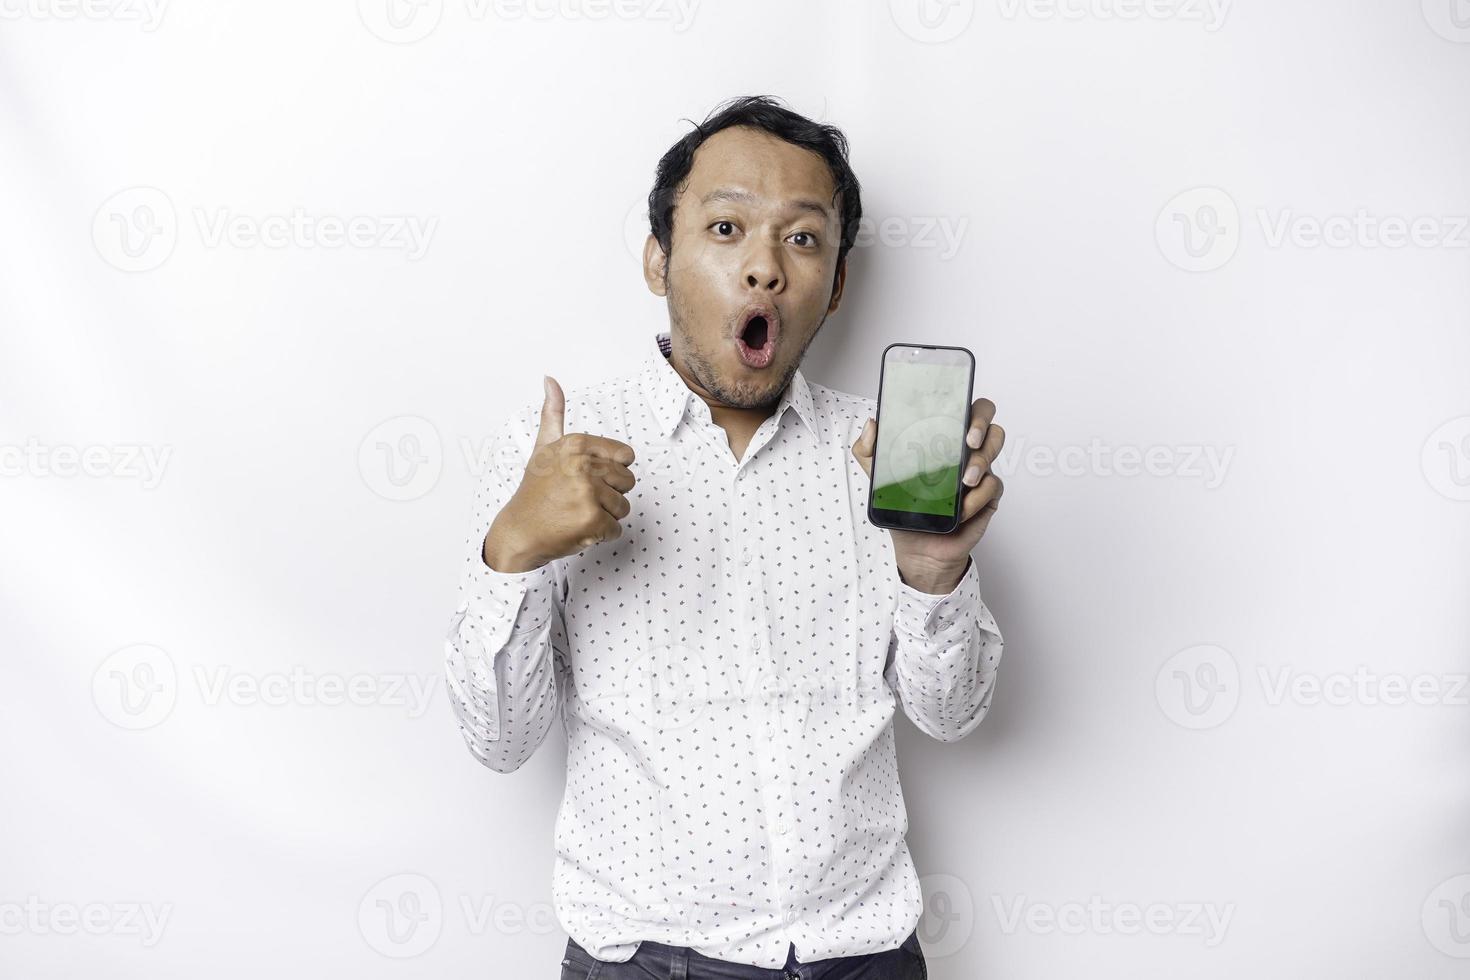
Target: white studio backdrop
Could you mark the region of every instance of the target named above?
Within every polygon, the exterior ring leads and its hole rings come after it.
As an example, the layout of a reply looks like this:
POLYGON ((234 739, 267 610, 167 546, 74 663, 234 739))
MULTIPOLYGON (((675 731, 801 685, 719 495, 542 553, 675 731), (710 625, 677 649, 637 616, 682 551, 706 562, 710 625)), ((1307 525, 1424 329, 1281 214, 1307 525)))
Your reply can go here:
POLYGON ((874 395, 881 348, 896 339, 967 345, 1008 434, 1005 505, 977 553, 984 593, 1008 639, 992 714, 968 740, 943 746, 897 720, 913 851, 927 898, 921 930, 933 977, 1462 978, 1470 968, 1470 385, 1470 128, 1470 8, 1462 1, 926 0, 922 3, 503 0, 364 1, 0 0, 0 655, 0 780, 0 975, 8 977, 552 977, 566 939, 551 909, 552 827, 564 777, 561 729, 514 775, 482 769, 459 742, 440 674, 478 456, 494 423, 539 396, 544 371, 570 389, 630 369, 667 317, 634 259, 655 160, 689 125, 728 96, 765 92, 847 131, 868 214, 843 303, 808 353, 807 375, 835 388, 874 395))

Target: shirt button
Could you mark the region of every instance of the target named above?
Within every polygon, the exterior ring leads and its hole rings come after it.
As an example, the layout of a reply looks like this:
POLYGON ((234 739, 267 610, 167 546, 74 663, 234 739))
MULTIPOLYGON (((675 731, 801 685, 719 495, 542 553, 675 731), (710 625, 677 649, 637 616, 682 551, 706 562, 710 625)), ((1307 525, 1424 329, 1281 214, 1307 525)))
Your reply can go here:
POLYGON ((788 925, 792 924, 796 921, 797 916, 794 910, 790 910, 785 915, 785 920, 788 925))
POLYGON ((776 833, 784 835, 789 829, 789 825, 785 819, 779 819, 774 826, 776 833))

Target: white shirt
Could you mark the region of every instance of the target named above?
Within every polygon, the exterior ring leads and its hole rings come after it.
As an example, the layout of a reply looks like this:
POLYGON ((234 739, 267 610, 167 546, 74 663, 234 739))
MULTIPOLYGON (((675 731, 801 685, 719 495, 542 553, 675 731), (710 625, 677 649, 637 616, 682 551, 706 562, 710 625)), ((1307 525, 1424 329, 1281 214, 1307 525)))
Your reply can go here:
POLYGON ((631 374, 567 392, 564 430, 613 437, 635 448, 635 478, 621 537, 524 573, 499 573, 484 564, 480 551, 491 521, 517 488, 539 425, 539 400, 501 424, 474 503, 457 608, 446 642, 448 682, 463 738, 478 761, 501 774, 521 767, 559 717, 567 735, 566 788, 555 823, 554 907, 565 931, 599 960, 627 961, 643 938, 692 948, 708 956, 765 968, 781 968, 793 942, 800 962, 895 949, 916 926, 923 909, 918 877, 905 841, 908 822, 896 761, 893 716, 898 705, 925 734, 948 743, 968 735, 984 717, 993 695, 1003 639, 981 597, 974 562, 948 596, 920 593, 900 580, 889 533, 866 520, 869 479, 850 452, 875 401, 809 383, 799 370, 738 461, 705 402, 689 389, 667 360, 669 334, 663 331, 631 374))

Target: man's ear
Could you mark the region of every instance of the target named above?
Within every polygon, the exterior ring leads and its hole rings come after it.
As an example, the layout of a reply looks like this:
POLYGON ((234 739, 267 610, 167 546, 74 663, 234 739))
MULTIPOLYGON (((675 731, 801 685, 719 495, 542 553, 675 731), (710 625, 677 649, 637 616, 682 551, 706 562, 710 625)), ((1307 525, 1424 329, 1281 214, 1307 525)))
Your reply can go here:
POLYGON ((834 286, 827 313, 834 313, 838 309, 845 285, 845 279, 847 268, 847 256, 844 256, 839 262, 835 275, 834 286))
POLYGON ((666 296, 665 277, 667 265, 667 257, 654 235, 650 233, 645 239, 643 254, 643 270, 646 284, 652 293, 659 296, 666 296))

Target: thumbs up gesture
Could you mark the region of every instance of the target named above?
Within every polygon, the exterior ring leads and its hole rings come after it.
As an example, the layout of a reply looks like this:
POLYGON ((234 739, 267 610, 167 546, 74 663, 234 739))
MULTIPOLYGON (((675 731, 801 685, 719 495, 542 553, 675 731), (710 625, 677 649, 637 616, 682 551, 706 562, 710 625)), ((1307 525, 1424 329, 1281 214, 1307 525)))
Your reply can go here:
POLYGON ((625 495, 637 483, 629 467, 636 457, 631 446, 617 440, 583 433, 564 434, 565 397, 558 383, 548 375, 538 434, 519 487, 493 521, 483 545, 483 559, 490 568, 503 572, 525 572, 621 535, 620 520, 632 510, 625 495))

